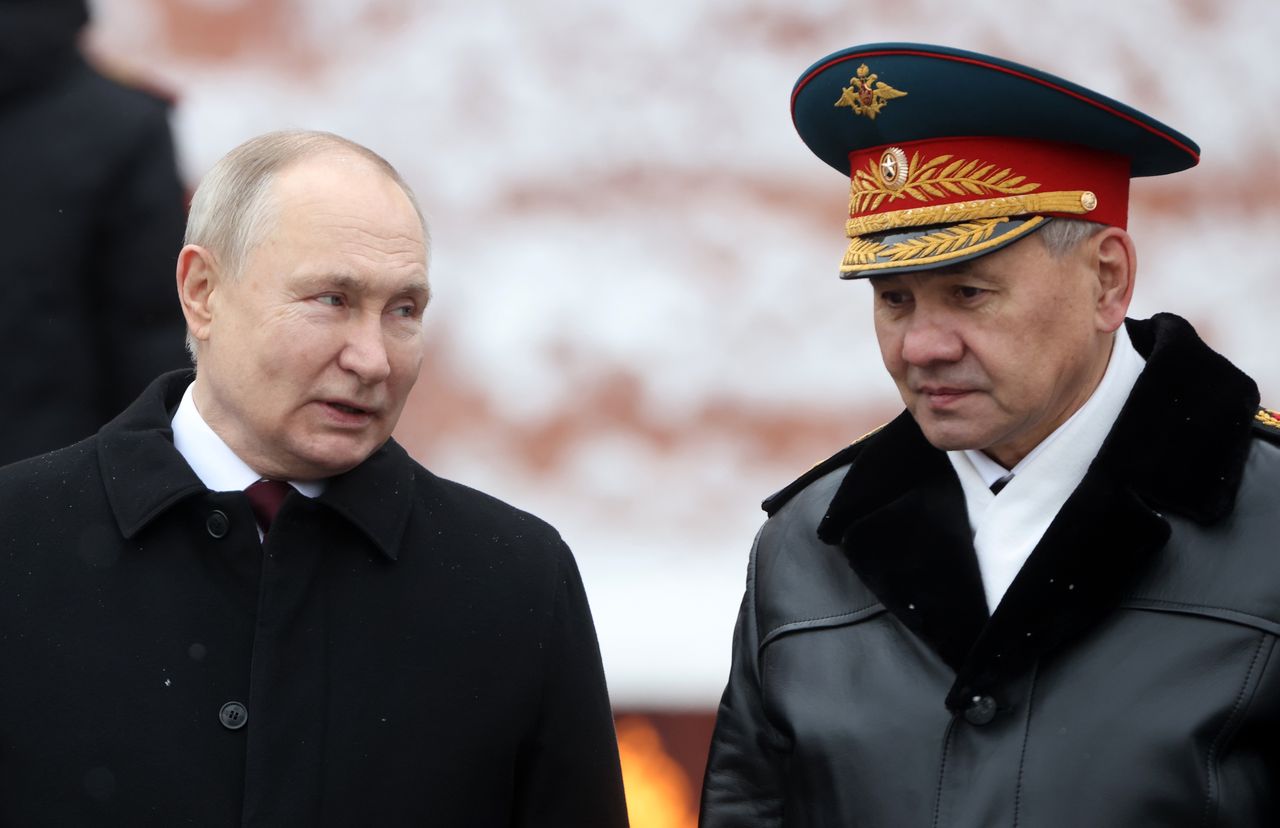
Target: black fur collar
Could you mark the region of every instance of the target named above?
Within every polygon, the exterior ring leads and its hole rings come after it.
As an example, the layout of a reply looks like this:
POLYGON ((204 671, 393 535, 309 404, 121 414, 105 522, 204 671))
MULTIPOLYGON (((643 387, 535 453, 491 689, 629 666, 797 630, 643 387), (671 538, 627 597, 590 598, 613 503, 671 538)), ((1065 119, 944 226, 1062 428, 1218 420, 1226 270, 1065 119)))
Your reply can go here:
POLYGON ((820 539, 843 545, 857 574, 891 611, 958 672, 946 704, 954 710, 1080 636, 1115 606, 1166 542, 1170 529, 1161 512, 1175 513, 1206 524, 1229 514, 1242 474, 1258 403, 1255 383, 1203 343, 1185 320, 1165 313, 1148 321, 1127 321, 1130 338, 1148 363, 1097 457, 1024 566, 993 615, 988 617, 960 483, 944 453, 931 447, 907 412, 855 448, 850 468, 819 527, 820 539))

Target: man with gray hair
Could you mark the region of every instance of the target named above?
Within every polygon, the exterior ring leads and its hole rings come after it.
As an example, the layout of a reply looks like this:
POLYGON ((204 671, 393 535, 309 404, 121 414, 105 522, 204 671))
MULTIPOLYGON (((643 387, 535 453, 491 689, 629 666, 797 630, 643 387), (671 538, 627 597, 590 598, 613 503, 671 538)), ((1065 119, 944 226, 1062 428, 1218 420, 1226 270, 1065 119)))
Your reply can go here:
POLYGON ((1065 80, 991 56, 920 43, 862 45, 825 57, 802 74, 791 96, 793 120, 808 148, 851 182, 843 276, 867 281, 880 354, 906 410, 765 501, 768 517, 752 550, 728 683, 719 708, 702 797, 702 828, 810 828, 846 826, 957 828, 1280 825, 1280 659, 1280 569, 1275 548, 1280 526, 1280 414, 1260 407, 1258 387, 1173 314, 1126 320, 1137 273, 1135 244, 1126 229, 1130 177, 1177 173, 1199 161, 1194 142, 1147 115, 1065 80))
POLYGON ((0 471, 0 590, 0 823, 17 825, 474 826, 625 826, 626 818, 611 713, 590 612, 572 555, 552 527, 499 501, 429 473, 390 438, 424 358, 423 317, 429 298, 426 227, 411 190, 387 162, 363 146, 326 133, 285 131, 252 139, 222 158, 197 189, 177 270, 177 289, 198 371, 162 375, 133 405, 91 439, 0 471))

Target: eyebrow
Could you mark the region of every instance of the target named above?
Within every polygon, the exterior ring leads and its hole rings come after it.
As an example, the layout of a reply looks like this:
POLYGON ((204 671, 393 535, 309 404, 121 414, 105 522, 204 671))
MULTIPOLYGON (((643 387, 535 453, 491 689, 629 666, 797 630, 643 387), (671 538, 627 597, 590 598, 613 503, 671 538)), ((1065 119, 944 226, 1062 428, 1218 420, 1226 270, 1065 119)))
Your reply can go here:
MULTIPOLYGON (((354 274, 342 272, 317 274, 303 278, 304 283, 315 287, 329 286, 348 291, 362 291, 367 289, 369 284, 368 279, 354 274)), ((424 279, 416 279, 405 284, 398 290, 396 294, 417 294, 424 295, 429 299, 431 295, 431 290, 428 282, 424 279)))

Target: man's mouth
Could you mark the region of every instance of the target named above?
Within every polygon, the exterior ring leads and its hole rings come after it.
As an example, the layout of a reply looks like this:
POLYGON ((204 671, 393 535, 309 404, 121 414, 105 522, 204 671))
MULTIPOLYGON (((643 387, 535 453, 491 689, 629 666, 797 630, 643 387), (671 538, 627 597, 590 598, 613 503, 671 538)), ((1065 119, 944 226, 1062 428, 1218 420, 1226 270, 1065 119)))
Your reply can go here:
POLYGON ((927 399, 932 406, 945 405, 961 398, 970 393, 972 389, 958 387, 940 386, 923 386, 917 392, 927 399))
POLYGON ((364 408, 347 403, 331 400, 326 402, 327 405, 341 413, 354 416, 367 416, 373 413, 371 409, 364 408))

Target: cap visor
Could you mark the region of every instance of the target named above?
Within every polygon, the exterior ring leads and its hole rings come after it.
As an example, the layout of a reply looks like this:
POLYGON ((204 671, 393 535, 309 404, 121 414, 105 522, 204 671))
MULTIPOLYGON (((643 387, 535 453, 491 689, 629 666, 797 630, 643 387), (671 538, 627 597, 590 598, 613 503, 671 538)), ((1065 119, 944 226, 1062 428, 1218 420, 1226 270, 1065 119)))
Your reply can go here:
POLYGON ((998 218, 906 229, 872 237, 859 237, 852 240, 840 269, 841 279, 867 278, 898 273, 919 272, 969 261, 1000 249, 1047 225, 1053 218, 1037 215, 1012 218, 998 218))

